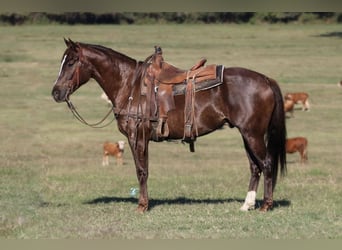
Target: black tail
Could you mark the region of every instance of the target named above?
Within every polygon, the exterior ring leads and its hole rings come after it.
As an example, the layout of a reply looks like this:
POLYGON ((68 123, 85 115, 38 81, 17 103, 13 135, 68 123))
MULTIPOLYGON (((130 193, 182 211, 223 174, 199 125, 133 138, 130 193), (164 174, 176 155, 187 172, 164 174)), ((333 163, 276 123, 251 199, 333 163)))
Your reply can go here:
POLYGON ((278 172, 278 166, 280 163, 280 170, 283 177, 286 173, 286 130, 285 117, 283 97, 279 86, 275 80, 268 78, 270 87, 273 91, 275 99, 275 106, 268 129, 267 142, 267 149, 271 157, 272 161, 272 177, 273 189, 275 188, 277 180, 278 172))

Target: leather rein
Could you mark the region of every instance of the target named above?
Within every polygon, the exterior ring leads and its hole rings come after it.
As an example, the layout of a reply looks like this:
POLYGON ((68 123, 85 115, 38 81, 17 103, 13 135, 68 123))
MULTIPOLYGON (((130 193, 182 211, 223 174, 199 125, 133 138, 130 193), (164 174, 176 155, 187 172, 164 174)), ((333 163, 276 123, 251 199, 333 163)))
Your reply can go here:
MULTIPOLYGON (((83 124, 93 128, 103 128, 111 124, 115 119, 115 113, 113 119, 111 120, 107 123, 103 125, 101 125, 108 117, 113 111, 114 113, 114 108, 113 104, 112 106, 106 115, 99 121, 95 123, 88 123, 80 114, 76 109, 75 107, 69 98, 68 96, 65 100, 68 106, 68 107, 76 119, 83 124)), ((80 69, 81 61, 80 58, 76 70, 77 86, 81 85, 80 84, 80 77, 79 73, 80 69)), ((82 58, 82 53, 81 56, 82 58)))
MULTIPOLYGON (((128 97, 128 102, 127 111, 123 109, 117 108, 112 104, 112 106, 103 118, 99 121, 95 123, 90 123, 85 120, 80 114, 75 107, 69 98, 66 98, 65 102, 66 102, 68 107, 76 119, 83 124, 93 128, 103 128, 111 124, 115 119, 116 118, 122 115, 126 115, 126 121, 130 117, 137 119, 141 118, 139 114, 132 114, 130 113, 131 103, 133 99, 132 94, 132 92, 129 98, 128 97), (113 111, 114 116, 112 120, 111 120, 107 123, 103 125, 101 125, 109 116, 113 111)), ((80 69, 81 61, 80 58, 76 69, 76 76, 77 86, 81 85, 80 84, 80 69)), ((137 75, 138 66, 138 62, 136 62, 136 66, 133 77, 132 83, 135 82, 137 75)), ((80 57, 83 57, 82 53, 80 51, 80 57)))
POLYGON ((75 118, 83 124, 93 128, 103 128, 109 125, 115 120, 115 115, 112 120, 105 124, 100 126, 108 117, 113 111, 113 107, 109 110, 107 114, 98 122, 94 123, 88 123, 79 113, 76 109, 75 107, 69 99, 66 99, 66 104, 67 102, 68 107, 71 111, 75 118))

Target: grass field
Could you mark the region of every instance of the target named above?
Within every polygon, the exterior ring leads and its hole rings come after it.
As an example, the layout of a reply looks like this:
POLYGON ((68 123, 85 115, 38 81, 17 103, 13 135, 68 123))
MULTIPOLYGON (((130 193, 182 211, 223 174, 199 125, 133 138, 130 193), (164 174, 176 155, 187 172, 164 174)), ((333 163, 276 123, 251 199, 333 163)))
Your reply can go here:
MULTIPOLYGON (((341 25, 294 25, 180 25, 117 26, 35 26, 1 27, 0 60, 0 238, 115 239, 189 238, 196 239, 218 238, 237 239, 342 239, 342 183, 341 154, 342 138, 341 125, 342 89, 337 87, 337 81, 342 79, 342 54, 341 25), (142 61, 152 53, 156 44, 162 46, 166 60, 182 68, 188 68, 201 57, 206 57, 209 63, 246 67, 263 73, 277 80, 283 91, 304 91, 310 94, 312 110, 306 113, 296 109, 294 118, 287 120, 288 136, 306 136, 309 141, 309 163, 303 166, 299 164, 299 155, 288 155, 288 175, 279 181, 274 195, 275 209, 267 213, 261 213, 256 210, 245 213, 238 211, 246 194, 249 178, 249 167, 240 136, 236 129, 225 128, 197 140, 195 154, 189 153, 188 147, 178 142, 150 143, 150 167, 149 190, 151 209, 143 215, 135 213, 138 198, 130 195, 130 189, 138 186, 133 162, 129 149, 125 151, 125 165, 117 166, 112 158, 109 166, 101 167, 102 143, 106 140, 114 141, 125 138, 119 133, 116 124, 102 129, 93 129, 82 125, 75 120, 65 104, 56 104, 52 99, 50 92, 58 72, 62 55, 65 49, 63 37, 69 37, 73 40, 104 45, 142 61)), ((93 80, 75 93, 72 99, 86 119, 94 122, 101 119, 109 108, 100 98, 101 90, 93 80)), ((263 189, 261 184, 257 197, 259 204, 262 199, 263 189)))

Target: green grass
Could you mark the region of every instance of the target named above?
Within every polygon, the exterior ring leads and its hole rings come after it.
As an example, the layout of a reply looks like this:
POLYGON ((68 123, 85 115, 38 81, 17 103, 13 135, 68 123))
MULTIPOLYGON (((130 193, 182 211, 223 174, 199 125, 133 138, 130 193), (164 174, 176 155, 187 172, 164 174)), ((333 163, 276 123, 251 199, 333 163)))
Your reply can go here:
MULTIPOLYGON (((341 239, 342 212, 341 189, 342 178, 341 161, 341 125, 342 90, 335 84, 342 78, 342 46, 340 37, 324 37, 320 35, 340 31, 340 25, 196 25, 68 26, 33 26, 1 27, 0 60, 0 139, 0 238, 79 238, 83 239, 134 238, 195 238, 262 239, 341 239), (153 46, 157 44, 163 47, 165 59, 182 68, 188 68, 201 57, 206 57, 209 63, 219 63, 229 66, 242 66, 261 72, 277 80, 284 93, 290 91, 304 91, 309 93, 312 107, 310 112, 295 111, 295 117, 287 120, 288 136, 306 136, 309 141, 309 163, 303 166, 299 164, 299 154, 288 155, 288 174, 286 178, 280 179, 274 195, 275 209, 266 214, 255 211, 244 213, 238 211, 246 194, 249 177, 249 167, 240 136, 236 129, 225 128, 197 140, 195 153, 191 155, 187 146, 177 142, 150 143, 150 177, 148 182, 151 207, 150 211, 142 215, 136 213, 137 197, 130 197, 130 188, 138 187, 133 160, 128 148, 125 152, 125 164, 118 167, 111 158, 109 167, 101 167, 102 143, 106 140, 114 141, 125 138, 120 134, 115 123, 103 129, 92 129, 77 122, 64 104, 57 104, 52 99, 50 93, 59 69, 61 57, 65 48, 63 37, 69 37, 74 40, 105 45, 139 60, 143 60, 153 52, 153 46)), ((100 98, 101 90, 93 80, 73 95, 72 100, 85 118, 91 121, 99 121, 109 108, 100 98)), ((262 198, 263 187, 261 182, 257 196, 259 204, 262 198)))

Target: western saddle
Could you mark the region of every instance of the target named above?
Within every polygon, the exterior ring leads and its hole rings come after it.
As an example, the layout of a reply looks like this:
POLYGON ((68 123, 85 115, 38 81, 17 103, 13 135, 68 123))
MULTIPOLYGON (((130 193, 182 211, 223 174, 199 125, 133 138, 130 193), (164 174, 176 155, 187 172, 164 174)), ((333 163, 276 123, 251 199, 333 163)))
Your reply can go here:
POLYGON ((146 108, 146 112, 149 116, 153 127, 153 140, 160 141, 167 138, 169 134, 169 130, 167 120, 169 111, 175 109, 174 95, 185 94, 184 123, 184 132, 183 141, 190 143, 190 151, 194 153, 194 145, 193 143, 198 135, 197 127, 195 121, 195 92, 197 89, 196 83, 206 83, 206 86, 216 86, 222 83, 222 78, 223 66, 219 65, 221 73, 217 69, 218 65, 203 65, 207 62, 205 58, 200 59, 197 63, 188 70, 182 70, 164 61, 161 47, 155 45, 155 53, 146 59, 147 67, 142 82, 142 94, 146 96, 147 103, 146 108))

